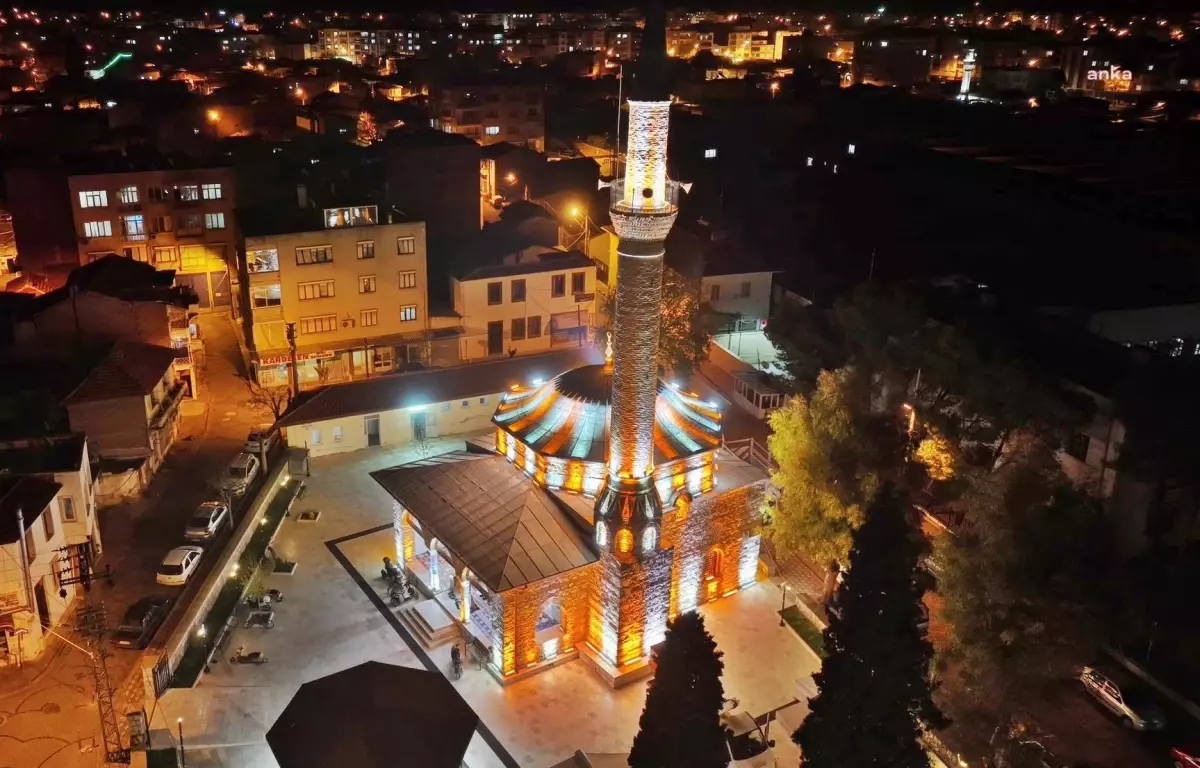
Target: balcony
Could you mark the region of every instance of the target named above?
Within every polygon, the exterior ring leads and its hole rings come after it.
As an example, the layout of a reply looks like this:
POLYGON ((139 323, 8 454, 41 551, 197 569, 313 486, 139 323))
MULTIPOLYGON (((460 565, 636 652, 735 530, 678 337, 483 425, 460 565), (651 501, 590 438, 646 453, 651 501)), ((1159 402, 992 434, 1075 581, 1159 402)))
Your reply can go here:
POLYGON ((669 180, 665 182, 664 197, 662 201, 655 201, 645 195, 645 190, 635 190, 627 202, 626 197, 626 186, 628 179, 615 180, 610 186, 610 217, 620 238, 629 240, 651 242, 663 241, 673 225, 678 212, 679 182, 669 180))
POLYGON ((145 232, 141 233, 123 233, 121 237, 123 242, 140 242, 148 240, 145 232))
POLYGON ((175 385, 157 405, 149 421, 150 430, 158 431, 169 425, 178 411, 185 389, 184 383, 180 382, 175 385))
POLYGON ((327 227, 332 228, 339 228, 365 226, 371 226, 379 223, 377 206, 369 205, 360 206, 325 209, 324 216, 327 227))

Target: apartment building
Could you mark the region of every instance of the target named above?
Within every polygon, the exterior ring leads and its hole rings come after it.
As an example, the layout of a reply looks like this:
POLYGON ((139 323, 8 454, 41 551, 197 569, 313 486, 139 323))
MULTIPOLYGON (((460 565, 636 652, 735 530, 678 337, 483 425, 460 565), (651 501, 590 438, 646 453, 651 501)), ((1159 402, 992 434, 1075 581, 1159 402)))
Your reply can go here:
POLYGON ((373 62, 388 56, 410 56, 419 54, 426 33, 418 29, 358 29, 324 28, 318 31, 317 54, 320 58, 340 58, 358 64, 373 62))
POLYGON ((7 442, 0 446, 0 627, 0 667, 36 658, 46 649, 49 632, 66 620, 81 587, 62 583, 63 579, 78 575, 79 550, 87 546, 93 556, 100 554, 102 544, 97 519, 94 494, 95 487, 85 436, 78 434, 7 442))
POLYGON ((235 239, 233 175, 231 169, 209 160, 198 164, 191 159, 154 153, 138 154, 101 152, 46 162, 40 157, 21 158, 39 162, 35 165, 11 167, 5 170, 5 183, 22 273, 57 288, 71 270, 111 252, 179 273, 179 284, 194 288, 202 309, 231 303, 225 257, 235 239))
POLYGON ((290 386, 292 357, 288 328, 293 328, 298 382, 301 389, 366 378, 428 361, 439 352, 430 345, 428 326, 425 224, 418 221, 381 221, 375 204, 304 211, 291 223, 279 221, 248 221, 239 276, 244 285, 242 311, 258 383, 267 387, 290 386))
POLYGON ((466 136, 483 145, 506 142, 543 152, 545 147, 545 86, 540 80, 531 78, 522 73, 510 75, 491 75, 453 79, 435 87, 430 96, 431 127, 445 132, 466 136))
POLYGON ((464 362, 492 356, 530 354, 564 346, 581 346, 590 340, 595 322, 596 263, 578 251, 551 250, 535 246, 507 259, 502 264, 477 268, 455 277, 451 281, 455 323, 461 330, 459 353, 464 362))

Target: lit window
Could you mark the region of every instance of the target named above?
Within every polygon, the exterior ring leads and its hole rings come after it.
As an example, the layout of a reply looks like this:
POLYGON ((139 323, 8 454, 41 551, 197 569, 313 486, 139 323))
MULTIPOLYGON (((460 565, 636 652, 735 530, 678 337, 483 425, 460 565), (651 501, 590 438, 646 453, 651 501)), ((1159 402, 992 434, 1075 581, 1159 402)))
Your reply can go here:
POLYGON ((415 238, 411 236, 405 237, 397 237, 397 251, 398 255, 411 255, 415 253, 415 238))
POLYGON ((372 327, 378 325, 378 310, 374 309, 360 310, 360 325, 364 327, 372 327))
POLYGON ((93 221, 84 223, 84 235, 89 238, 104 237, 110 237, 112 233, 111 221, 105 220, 103 221, 93 221))
POLYGON ((224 213, 219 212, 217 213, 205 213, 205 229, 211 230, 218 229, 224 229, 225 226, 224 213))
POLYGON ((178 199, 182 201, 198 201, 200 198, 200 191, 198 185, 182 185, 177 188, 178 199))
POLYGON ((485 126, 485 135, 498 135, 500 132, 500 126, 485 126))
POLYGON ((401 307, 400 308, 400 321, 403 322, 417 321, 417 305, 406 305, 401 307))
POLYGON ((273 306, 281 306, 282 301, 280 284, 256 286, 251 287, 252 304, 256 308, 261 308, 273 306))
POLYGON ((253 274, 258 273, 278 272, 279 268, 278 251, 276 248, 261 248, 253 250, 247 250, 247 271, 253 274))
POLYGON ((417 283, 415 271, 403 271, 399 273, 399 288, 404 289, 415 288, 417 283))
POLYGON ((202 198, 205 200, 218 200, 222 199, 222 185, 218 183, 208 183, 201 185, 202 198))
POLYGON ((366 259, 371 259, 375 258, 374 241, 361 241, 357 243, 357 258, 361 260, 366 259))
POLYGON ((616 535, 615 547, 618 553, 628 553, 632 551, 633 543, 633 536, 631 531, 627 528, 621 528, 616 535))
POLYGON ((373 275, 359 276, 359 293, 362 294, 372 293, 376 292, 376 277, 373 275))
POLYGON ((642 550, 643 554, 653 552, 657 544, 657 530, 654 526, 649 526, 643 530, 642 539, 642 550))
POLYGON ((335 281, 331 280, 302 283, 298 284, 298 298, 302 301, 334 297, 335 295, 335 281))
POLYGON ((704 156, 707 159, 717 158, 717 149, 713 148, 705 149, 704 156))
POLYGON ((332 250, 331 246, 318 246, 314 247, 297 247, 295 250, 297 265, 306 265, 332 262, 332 250))
POLYGON ((596 522, 595 529, 595 539, 598 547, 603 547, 607 545, 608 532, 606 523, 602 520, 596 522))
POLYGON ((139 194, 137 186, 127 186, 121 188, 118 192, 118 197, 122 205, 123 204, 135 204, 139 202, 139 194))
POLYGON ((107 191, 81 191, 79 194, 81 208, 107 207, 107 191))
POLYGON ((300 325, 300 330, 301 334, 306 334, 328 332, 334 331, 337 326, 337 315, 327 315, 307 318, 301 318, 300 325))
POLYGON ((123 237, 132 240, 140 240, 145 239, 145 234, 144 220, 141 214, 127 215, 122 218, 123 237))
POLYGON ((854 155, 856 151, 856 145, 852 143, 848 145, 847 152, 850 155, 854 155))

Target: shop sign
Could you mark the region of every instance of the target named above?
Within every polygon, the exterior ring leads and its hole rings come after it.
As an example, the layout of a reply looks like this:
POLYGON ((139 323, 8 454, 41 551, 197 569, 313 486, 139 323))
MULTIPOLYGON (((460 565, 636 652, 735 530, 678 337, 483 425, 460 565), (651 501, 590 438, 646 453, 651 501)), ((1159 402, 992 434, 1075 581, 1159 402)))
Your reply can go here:
MULTIPOLYGON (((271 355, 261 356, 258 361, 259 366, 268 367, 291 364, 291 357, 288 353, 281 355, 271 355)), ((334 358, 335 354, 333 351, 321 351, 317 352, 301 353, 296 355, 297 362, 305 362, 314 360, 334 358)))

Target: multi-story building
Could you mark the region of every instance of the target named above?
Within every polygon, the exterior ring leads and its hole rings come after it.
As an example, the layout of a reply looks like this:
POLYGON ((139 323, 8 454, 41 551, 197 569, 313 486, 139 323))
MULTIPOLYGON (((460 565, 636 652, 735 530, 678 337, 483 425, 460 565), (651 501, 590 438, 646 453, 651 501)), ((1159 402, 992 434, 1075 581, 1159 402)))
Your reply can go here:
POLYGON ((532 247, 499 265, 476 268, 451 279, 454 313, 453 323, 462 329, 459 353, 462 360, 469 361, 491 356, 534 353, 565 345, 580 346, 589 340, 595 319, 596 263, 583 254, 575 251, 549 250, 544 247, 532 247))
POLYGON ((341 58, 357 64, 378 60, 388 56, 410 56, 419 54, 426 33, 419 29, 358 29, 324 28, 318 31, 317 53, 320 58, 341 58))
MULTIPOLYGON (((437 253, 452 253, 458 244, 475 236, 481 227, 480 186, 481 146, 464 136, 427 129, 410 131, 390 131, 385 139, 387 199, 390 205, 413 219, 425 222, 429 250, 437 253)), ((446 285, 449 275, 443 273, 438 285, 446 285)))
POLYGON ((101 541, 95 506, 94 483, 86 439, 81 433, 58 437, 11 441, 0 446, 0 631, 0 666, 36 658, 46 649, 49 632, 71 616, 70 608, 81 587, 63 583, 64 578, 78 576, 78 549, 87 545, 93 557, 101 553, 101 541))
POLYGON ((426 244, 425 223, 417 221, 381 221, 376 205, 302 211, 300 220, 248 221, 243 256, 239 261, 243 318, 259 384, 270 387, 290 385, 292 357, 288 334, 289 325, 294 333, 297 384, 302 388, 365 378, 423 362, 435 354, 428 342, 426 244))
POLYGON ((97 155, 68 166, 11 169, 6 176, 17 243, 22 255, 21 268, 30 273, 59 271, 63 272, 111 253, 177 272, 177 283, 194 288, 201 308, 229 306, 231 302, 226 256, 232 251, 236 233, 233 170, 213 165, 194 166, 166 156, 141 159, 119 155, 97 155))
POLYGON ((494 75, 450 80, 435 87, 430 97, 431 127, 442 131, 466 136, 484 145, 507 141, 543 153, 545 145, 544 83, 521 75, 503 77, 494 75))

